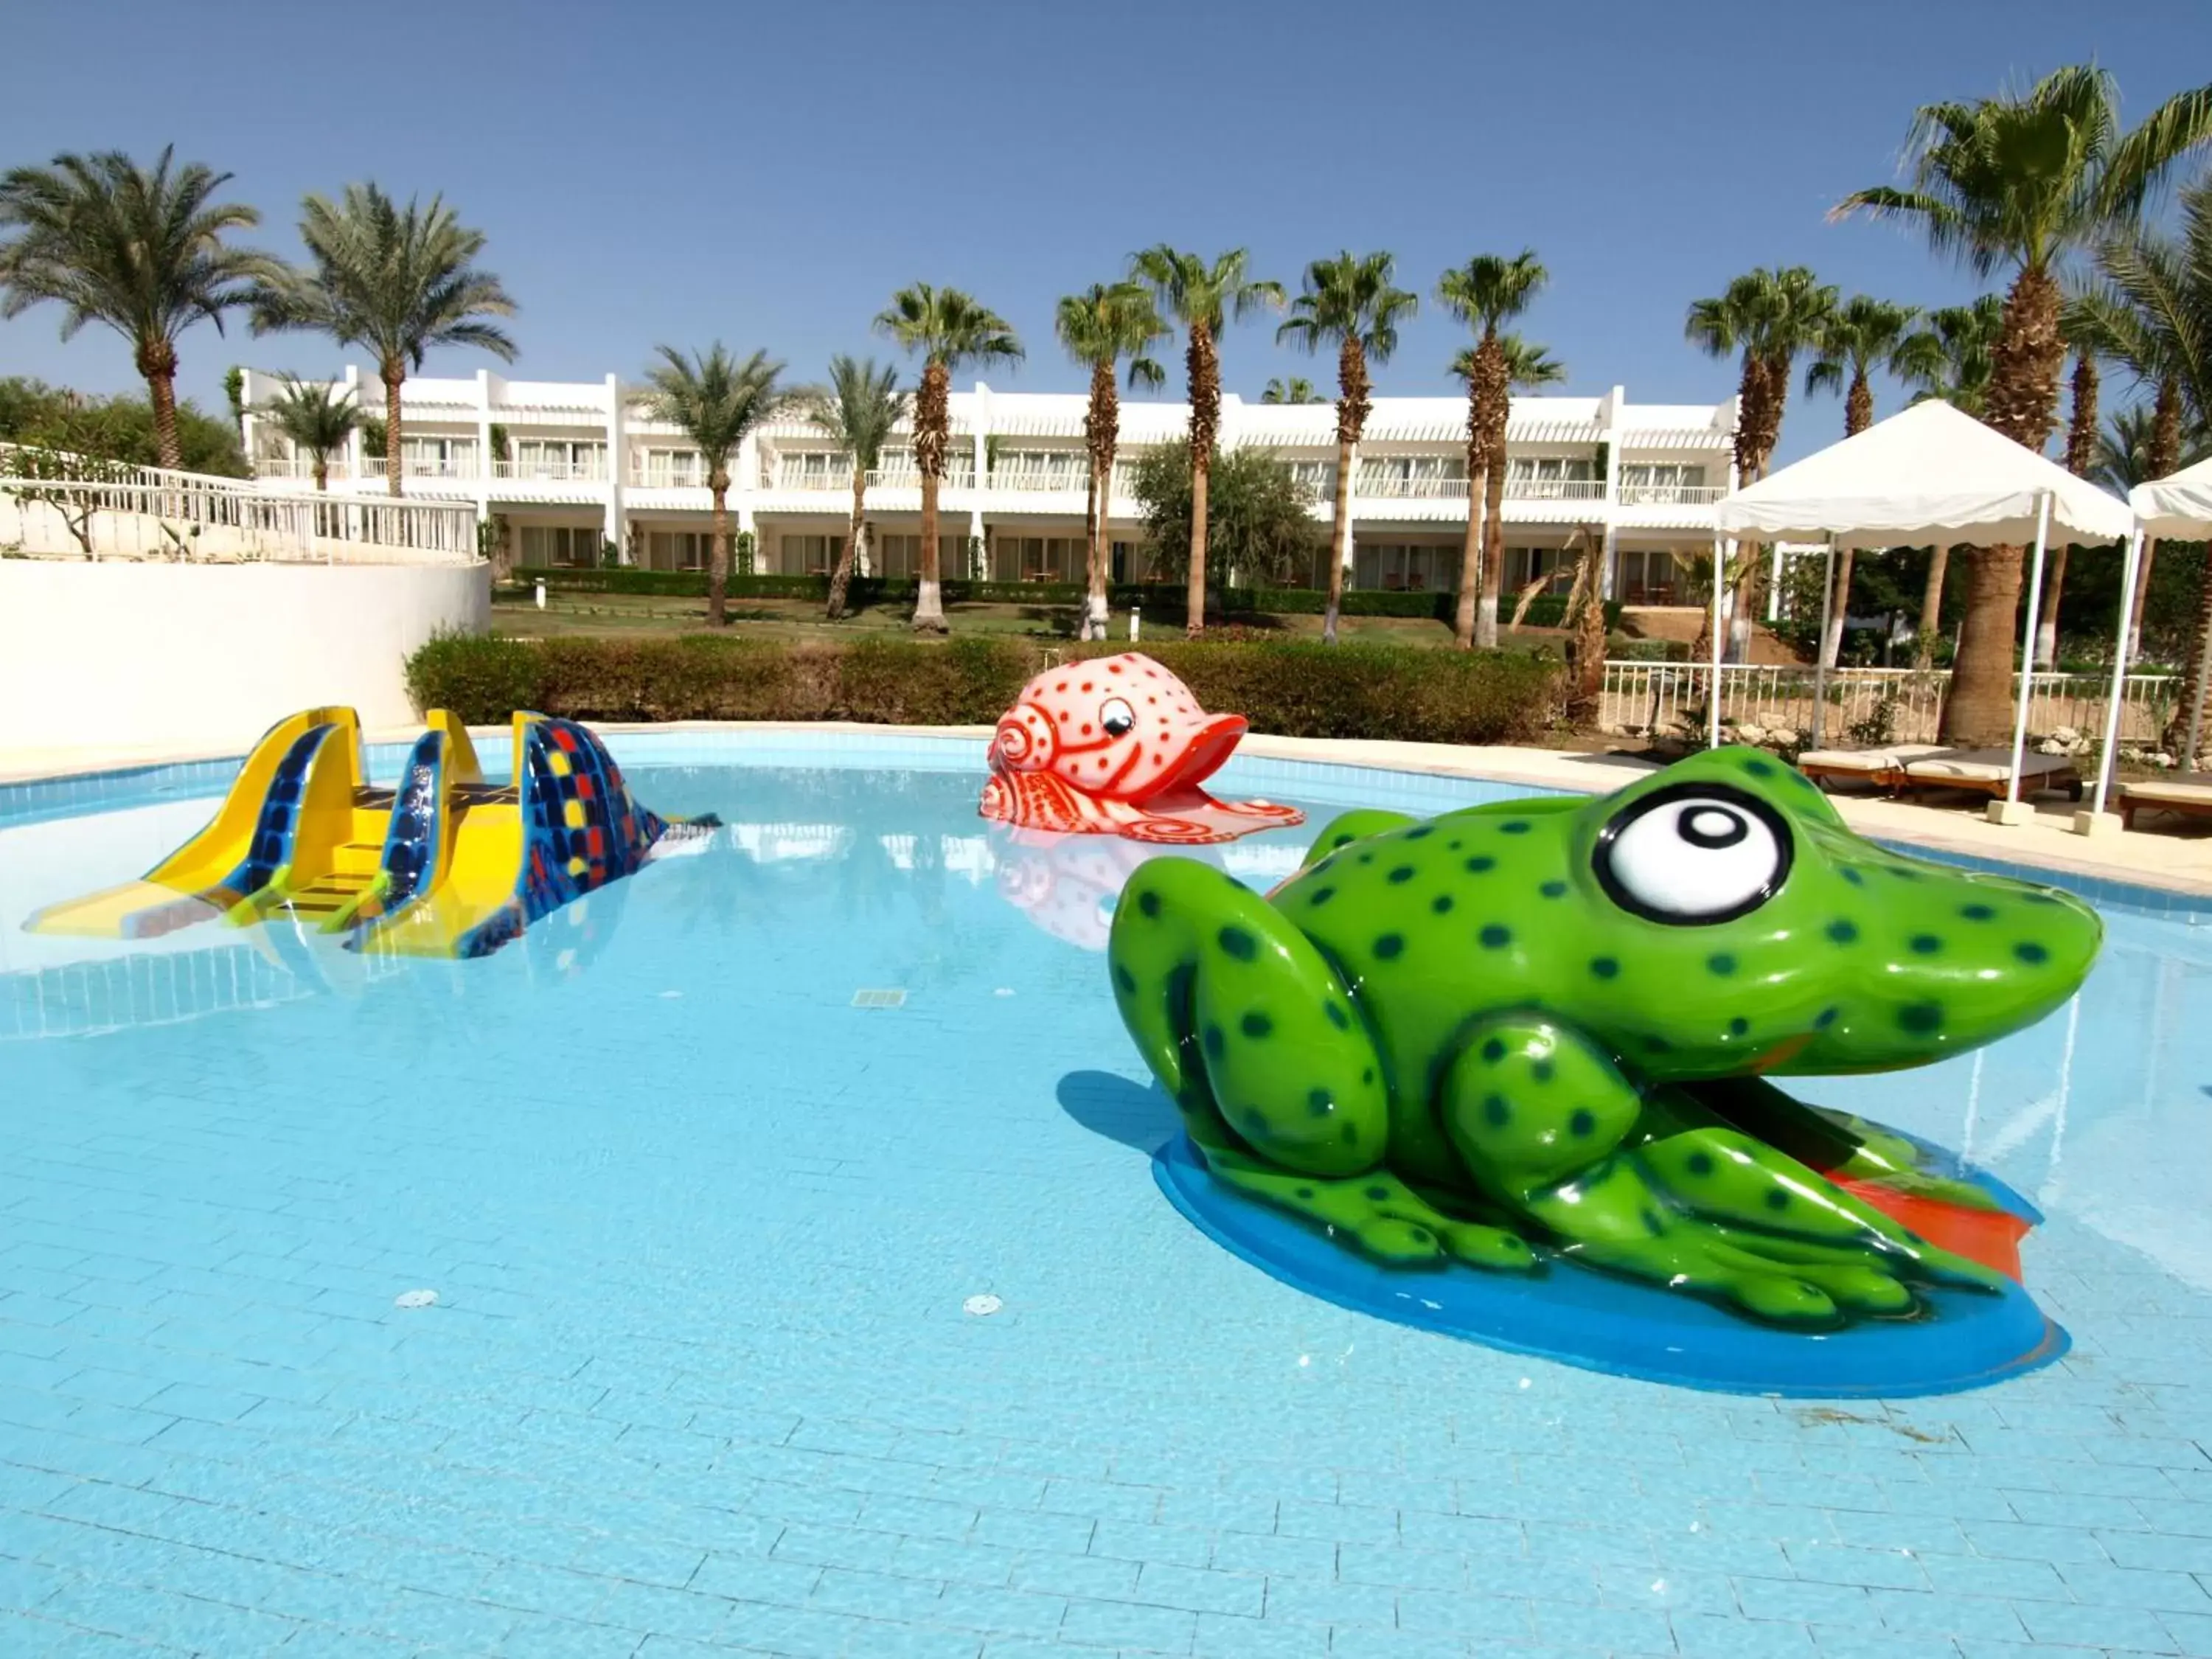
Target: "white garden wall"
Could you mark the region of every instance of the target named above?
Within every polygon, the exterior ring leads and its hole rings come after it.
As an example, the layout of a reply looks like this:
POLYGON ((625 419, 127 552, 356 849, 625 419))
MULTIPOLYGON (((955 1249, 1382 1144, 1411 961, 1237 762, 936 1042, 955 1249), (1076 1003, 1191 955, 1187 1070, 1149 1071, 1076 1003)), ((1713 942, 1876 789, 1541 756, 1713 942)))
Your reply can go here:
POLYGON ((0 750, 161 745, 198 749, 247 745, 282 716, 312 705, 351 705, 368 727, 405 725, 415 718, 403 684, 403 659, 437 631, 483 629, 489 617, 489 565, 185 564, 0 559, 0 750))

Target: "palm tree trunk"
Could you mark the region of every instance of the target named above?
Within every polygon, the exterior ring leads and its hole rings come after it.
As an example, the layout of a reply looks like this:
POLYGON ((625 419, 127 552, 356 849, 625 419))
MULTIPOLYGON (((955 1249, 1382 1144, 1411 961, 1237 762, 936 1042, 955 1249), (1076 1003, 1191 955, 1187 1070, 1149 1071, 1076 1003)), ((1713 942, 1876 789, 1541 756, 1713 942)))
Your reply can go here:
MULTIPOLYGON (((395 362, 383 365, 381 375, 386 394, 386 451, 387 493, 396 498, 403 494, 401 388, 404 382, 404 367, 395 362)), ((714 620, 719 626, 721 620, 718 605, 714 620)), ((723 557, 726 563, 726 544, 725 540, 723 557)))
POLYGON ((2161 737, 2161 748, 2176 757, 2182 770, 2195 771, 2197 757, 2184 753, 2193 722, 2203 702, 2207 681, 2208 656, 2212 656, 2212 568, 2200 587, 2198 612, 2193 633, 2192 644, 2179 697, 2161 737))
POLYGON ((1958 652, 1939 729, 1939 740, 1963 747, 2009 746, 2015 709, 2014 675, 2024 549, 2015 544, 1968 550, 1967 605, 1958 652))
POLYGON ((856 457, 854 470, 853 504, 848 540, 833 570, 827 599, 826 617, 830 622, 840 620, 844 613, 846 597, 865 523, 866 472, 856 457))
POLYGON ((1354 447, 1349 435, 1340 435, 1334 499, 1334 515, 1327 603, 1324 616, 1323 641, 1329 645, 1336 645, 1345 565, 1350 549, 1350 501, 1354 447))
POLYGON ((1764 590, 1768 560, 1765 544, 1753 544, 1744 555, 1744 567, 1735 586, 1732 606, 1728 619, 1727 659, 1737 663, 1748 663, 1751 659, 1751 642, 1759 603, 1764 590))
POLYGON ((718 629, 726 625, 726 590, 731 559, 731 542, 726 494, 730 482, 726 472, 718 468, 708 481, 712 497, 712 529, 708 589, 709 625, 718 629))
POLYGON ((1088 470, 1085 517, 1086 529, 1085 594, 1078 636, 1086 641, 1103 635, 1103 629, 1093 633, 1103 587, 1099 580, 1098 501, 1100 490, 1097 455, 1093 453, 1088 470))
POLYGON ((1198 637, 1204 629, 1207 580, 1206 565, 1206 530, 1210 465, 1200 465, 1194 453, 1189 562, 1187 580, 1187 637, 1198 637))
POLYGON ((2153 566, 2160 544, 2157 539, 2146 539, 2140 559, 2136 585, 2130 601, 2128 653, 2131 660, 2140 657, 2142 647, 2142 629, 2148 595, 2150 590, 2153 566))
POLYGON ((167 370, 147 375, 159 463, 164 469, 181 470, 181 451, 177 426, 173 361, 173 350, 168 355, 171 366, 167 370))
POLYGON ((2059 606, 2069 548, 2063 543, 2049 551, 2040 611, 2036 629, 2034 660, 2039 668, 2055 666, 2059 606))
POLYGON ((1090 606, 1097 639, 1103 641, 1109 636, 1109 589, 1111 574, 1111 548, 1109 522, 1112 482, 1116 446, 1110 444, 1105 447, 1100 459, 1100 473, 1097 486, 1090 606))
MULTIPOLYGON (((1475 644, 1479 605, 1485 595, 1480 514, 1474 494, 1478 475, 1471 465, 1467 523, 1463 535, 1462 558, 1455 617, 1455 643, 1460 649, 1472 649, 1475 644)), ((1495 626, 1495 595, 1490 597, 1492 627, 1495 626)))
POLYGON ((1820 642, 1819 658, 1820 666, 1831 670, 1837 666, 1847 616, 1853 571, 1854 549, 1847 546, 1836 550, 1834 577, 1829 602, 1829 614, 1820 642))
POLYGON ((312 471, 313 487, 318 493, 327 492, 328 463, 325 456, 318 455, 313 458, 312 471))
POLYGON ((911 625, 919 631, 945 632, 939 573, 939 480, 933 472, 925 471, 921 477, 921 520, 919 556, 917 602, 911 625))
POLYGON ((1924 671, 1932 665, 1934 645, 1940 634, 1940 617, 1943 590, 1950 549, 1946 545, 1938 544, 1932 550, 1915 639, 1915 668, 1924 671))
POLYGON ((1195 319, 1190 324, 1186 362, 1191 406, 1188 432, 1192 467, 1192 509, 1189 563, 1187 579, 1187 635, 1195 637, 1203 632, 1207 574, 1209 472, 1218 431, 1219 388, 1218 356, 1208 322, 1195 319))
POLYGON ((1496 648, 1498 639, 1498 614, 1504 557, 1502 505, 1504 483, 1504 446, 1502 439, 1487 445, 1488 465, 1485 467, 1482 539, 1482 575, 1475 639, 1478 647, 1496 648))

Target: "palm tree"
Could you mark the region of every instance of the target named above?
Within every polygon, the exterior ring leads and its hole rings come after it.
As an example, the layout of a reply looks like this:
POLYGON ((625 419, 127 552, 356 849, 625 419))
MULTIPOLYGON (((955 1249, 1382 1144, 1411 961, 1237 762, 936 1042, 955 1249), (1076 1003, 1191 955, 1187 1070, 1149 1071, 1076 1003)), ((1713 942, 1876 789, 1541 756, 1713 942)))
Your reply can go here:
POLYGON ((1310 381, 1303 377, 1293 376, 1284 379, 1272 378, 1267 381, 1260 400, 1262 404, 1279 405, 1289 404, 1302 405, 1326 402, 1325 398, 1316 393, 1310 381))
POLYGON ((708 592, 710 626, 725 626, 731 544, 726 493, 732 482, 728 463, 748 434, 781 410, 789 397, 776 384, 784 367, 757 350, 742 362, 735 361, 719 340, 706 353, 687 356, 666 343, 656 348, 661 360, 646 370, 650 416, 678 428, 699 452, 707 468, 712 501, 712 541, 708 592))
POLYGON ((1455 626, 1455 642, 1462 648, 1497 646, 1498 592, 1503 573, 1503 501, 1505 450, 1511 375, 1501 346, 1501 325, 1527 309, 1547 280, 1547 272, 1531 249, 1513 257, 1482 254, 1442 276, 1437 298, 1453 316, 1478 328, 1480 337, 1462 377, 1468 387, 1466 465, 1470 495, 1455 626), (1480 478, 1484 494, 1480 514, 1472 493, 1480 478))
MULTIPOLYGON (((2002 330, 2003 302, 1998 295, 1986 295, 1966 305, 1937 308, 1900 345, 1893 368, 1901 379, 1915 388, 1913 403, 1937 398, 1979 419, 1984 414, 1996 343, 2002 330)), ((1940 633, 1940 615, 1951 546, 1940 542, 1932 548, 1915 639, 1915 667, 1924 670, 1932 665, 1934 645, 1940 633)))
POLYGON ((213 199, 231 177, 195 162, 173 168, 173 147, 165 147, 149 172, 120 152, 58 155, 48 168, 19 167, 0 175, 0 231, 16 233, 0 243, 0 319, 11 319, 45 301, 64 307, 60 336, 66 341, 88 322, 105 323, 131 343, 135 368, 148 385, 160 465, 173 470, 182 465, 176 415, 177 338, 190 325, 206 319, 222 331, 224 312, 250 303, 254 286, 282 270, 277 262, 260 252, 224 246, 226 233, 258 225, 260 215, 250 206, 213 199))
POLYGON ((867 476, 879 466, 882 452, 908 407, 908 396, 898 389, 896 368, 839 354, 830 359, 829 384, 801 392, 799 404, 806 420, 835 441, 851 463, 853 499, 849 532, 832 574, 825 617, 832 622, 841 619, 854 561, 864 533, 867 476))
POLYGON ((1344 568, 1350 553, 1350 496, 1354 453, 1371 406, 1368 362, 1386 364, 1396 347, 1398 323, 1418 311, 1419 296, 1392 286, 1393 256, 1382 252, 1358 257, 1345 251, 1334 258, 1313 261, 1306 270, 1303 291, 1292 303, 1291 316, 1277 328, 1277 337, 1316 353, 1326 342, 1338 344, 1337 460, 1332 542, 1323 638, 1328 644, 1336 644, 1344 568))
POLYGON ((362 423, 362 413, 349 388, 337 383, 306 383, 288 374, 282 377, 280 392, 258 410, 298 450, 310 457, 314 486, 318 491, 326 491, 330 457, 345 447, 362 423))
MULTIPOLYGON (((1464 541, 1455 635, 1459 648, 1468 648, 1474 641, 1474 607, 1478 588, 1484 588, 1494 612, 1498 586, 1484 580, 1480 556, 1480 544, 1474 532, 1478 510, 1474 501, 1474 481, 1471 474, 1469 483, 1469 530, 1464 541)), ((1565 382, 1567 368, 1550 356, 1547 348, 1509 331, 1498 334, 1498 343, 1504 356, 1509 391, 1528 389, 1565 382)), ((1462 347, 1454 356, 1449 371, 1455 380, 1472 387, 1479 347, 1462 347)))
POLYGON ((1131 276, 1151 289, 1164 313, 1187 330, 1186 366, 1190 410, 1188 435, 1192 465, 1192 538, 1187 586, 1187 634, 1194 637, 1203 630, 1206 591, 1208 480, 1218 434, 1220 386, 1217 340, 1230 319, 1241 319, 1261 307, 1280 307, 1285 294, 1279 283, 1249 276, 1247 250, 1234 248, 1210 261, 1163 243, 1131 256, 1131 276))
MULTIPOLYGON (((1805 381, 1808 394, 1825 390, 1844 392, 1844 436, 1853 436, 1872 425, 1874 409, 1869 378, 1877 368, 1896 367, 1900 349, 1919 313, 1918 308, 1856 295, 1836 308, 1821 325, 1805 381)), ((1832 670, 1837 664, 1851 588, 1853 549, 1847 545, 1836 550, 1828 617, 1820 646, 1820 665, 1832 670)))
POLYGON ((1108 555, 1103 546, 1118 436, 1117 365, 1127 358, 1129 385, 1158 387, 1166 378, 1161 366, 1147 354, 1152 344, 1170 333, 1146 287, 1132 279, 1109 285, 1094 284, 1083 293, 1061 298, 1055 314, 1055 333, 1073 360, 1091 370, 1085 433, 1090 455, 1090 498, 1086 507, 1087 554, 1086 596, 1081 635, 1085 640, 1105 638, 1108 555))
POLYGON ((946 626, 941 596, 938 524, 939 493, 949 446, 951 378, 955 369, 966 364, 1017 363, 1024 358, 1024 348, 1009 324, 962 290, 918 283, 896 292, 890 306, 875 319, 875 326, 906 349, 921 355, 925 364, 915 404, 913 447, 921 486, 921 525, 917 603, 912 623, 916 629, 943 633, 946 626))
MULTIPOLYGON (((1934 252, 1962 258, 1981 276, 2010 270, 2002 331, 1994 348, 1984 417, 1994 428, 2039 453, 2056 423, 2059 376, 2066 353, 2057 269, 2063 260, 2132 223, 2172 165, 2212 139, 2212 85, 2176 94, 2132 130, 2123 126, 2113 77, 2091 64, 2062 67, 2027 89, 1969 102, 1944 102, 1920 107, 1907 138, 1910 187, 1881 186, 1854 192, 1834 210, 1837 216, 1861 211, 1919 227, 1934 252)), ((2014 639, 2024 558, 2018 545, 1979 549, 1972 562, 1969 603, 1941 732, 1946 741, 1972 744, 2009 738, 2012 726, 2014 639)))
POLYGON ((2123 408, 2112 415, 2098 434, 2091 470, 2086 476, 2112 493, 2124 498, 2135 487, 2163 475, 2154 470, 2150 461, 2154 420, 2152 410, 2139 404, 2123 408))
MULTIPOLYGON (((1733 280, 1721 295, 1692 301, 1686 323, 1686 338, 1716 359, 1741 353, 1737 425, 1733 443, 1737 488, 1744 487, 1765 477, 1782 427, 1795 361, 1802 352, 1817 348, 1838 295, 1835 287, 1820 284, 1811 270, 1800 266, 1753 270, 1733 280)), ((1729 634, 1733 656, 1747 660, 1752 621, 1764 568, 1756 545, 1741 549, 1732 580, 1735 596, 1729 634)), ((1701 630, 1696 650, 1701 655, 1711 637, 1701 630)))
MULTIPOLYGON (((2152 415, 2146 459, 2154 478, 2169 475, 2182 464, 2184 418, 2201 430, 2212 415, 2212 177, 2184 189, 2179 236, 2134 226, 2101 240, 2095 254, 2096 279, 2075 294, 2065 317, 2095 349, 2128 369, 2136 386, 2153 393, 2152 415)), ((2156 543, 2146 545, 2132 601, 2131 649, 2139 647, 2142 613, 2156 543)))
POLYGON ((283 273, 256 298, 255 330, 306 328, 325 332, 342 344, 358 344, 374 355, 385 392, 385 438, 387 490, 397 496, 403 489, 401 389, 410 368, 419 370, 432 346, 472 344, 510 362, 518 351, 512 339, 489 319, 513 316, 517 309, 495 276, 472 265, 486 243, 483 233, 461 225, 456 213, 434 195, 425 207, 411 198, 401 209, 376 184, 349 185, 337 204, 313 193, 303 198, 300 231, 311 258, 307 268, 283 273))

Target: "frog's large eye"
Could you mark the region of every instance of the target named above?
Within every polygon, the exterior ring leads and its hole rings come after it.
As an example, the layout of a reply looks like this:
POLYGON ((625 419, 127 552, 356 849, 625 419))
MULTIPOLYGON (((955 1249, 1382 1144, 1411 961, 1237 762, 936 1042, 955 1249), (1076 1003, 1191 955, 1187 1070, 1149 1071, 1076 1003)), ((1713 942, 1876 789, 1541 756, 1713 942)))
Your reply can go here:
POLYGON ((1133 730, 1137 720, 1130 703, 1118 697, 1108 699, 1101 707, 1100 721, 1102 727, 1109 737, 1117 738, 1133 730))
POLYGON ((1780 889, 1790 871, 1793 841, 1787 824, 1766 802, 1724 785, 1686 782, 1643 796, 1614 817, 1601 833, 1594 855, 1595 874, 1609 897, 1625 910, 1653 921, 1675 925, 1705 925, 1735 919, 1760 907, 1780 889))

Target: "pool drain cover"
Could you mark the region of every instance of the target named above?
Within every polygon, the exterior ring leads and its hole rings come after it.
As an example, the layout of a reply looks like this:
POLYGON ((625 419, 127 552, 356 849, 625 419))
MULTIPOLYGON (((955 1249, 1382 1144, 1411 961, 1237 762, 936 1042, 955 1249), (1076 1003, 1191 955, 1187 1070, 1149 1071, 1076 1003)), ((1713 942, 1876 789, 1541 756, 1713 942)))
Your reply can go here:
POLYGON ((402 1310, 413 1310, 430 1307, 437 1304, 439 1297, 435 1290, 418 1289, 403 1292, 395 1297, 393 1306, 402 1310))
POLYGON ((964 1300, 963 1305, 963 1312, 972 1316, 987 1316, 996 1314, 1004 1306, 1001 1298, 993 1294, 984 1293, 969 1297, 964 1300))
POLYGON ((850 1006, 857 1009, 894 1009, 902 1007, 908 994, 902 989, 862 989, 854 991, 850 1006))

